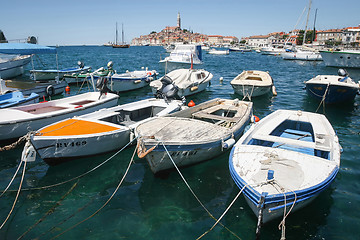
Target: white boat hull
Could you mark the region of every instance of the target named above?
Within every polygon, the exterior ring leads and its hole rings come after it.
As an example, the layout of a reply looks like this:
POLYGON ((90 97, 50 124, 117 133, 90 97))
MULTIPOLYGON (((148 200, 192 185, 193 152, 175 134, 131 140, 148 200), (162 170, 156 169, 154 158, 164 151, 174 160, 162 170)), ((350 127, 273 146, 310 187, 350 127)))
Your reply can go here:
POLYGON ((23 67, 29 63, 31 59, 31 57, 30 55, 26 55, 24 56, 20 56, 12 60, 1 62, 0 60, 0 78, 4 79, 11 78, 21 75, 25 72, 24 71, 23 67))
POLYGON ((360 68, 360 51, 346 52, 326 51, 321 51, 320 53, 324 62, 326 66, 333 67, 343 67, 356 68, 360 68))
POLYGON ((124 79, 126 80, 112 78, 110 81, 110 89, 114 91, 124 92, 127 91, 135 90, 149 85, 149 81, 145 79, 138 79, 132 80, 124 79))
POLYGON ((241 96, 245 96, 256 97, 261 96, 267 94, 271 91, 272 87, 272 85, 266 86, 262 86, 246 85, 242 85, 232 84, 232 86, 234 90, 234 92, 240 95, 241 96))
POLYGON ((31 137, 36 141, 31 140, 34 147, 41 158, 46 162, 51 165, 59 163, 58 159, 62 158, 68 158, 68 159, 98 154, 112 151, 120 148, 126 145, 130 140, 130 131, 127 127, 119 130, 110 132, 106 134, 89 135, 81 136, 68 136, 70 137, 62 136, 57 138, 51 137, 44 137, 38 138, 35 136, 31 137), (101 149, 101 152, 98 150, 101 149))
POLYGON ((162 60, 164 61, 160 61, 160 65, 164 68, 166 72, 170 72, 177 69, 190 69, 192 64, 195 68, 201 65, 203 63, 195 63, 191 64, 191 62, 184 62, 170 61, 162 60))
POLYGON ((312 61, 322 61, 322 57, 321 57, 320 53, 310 52, 284 52, 286 53, 281 53, 281 57, 285 60, 295 60, 312 61))
MULTIPOLYGON (((18 138, 25 135, 30 131, 36 131, 42 127, 58 121, 78 115, 89 113, 97 110, 101 108, 105 108, 115 106, 118 100, 118 95, 108 93, 107 95, 102 95, 101 100, 97 101, 95 99, 93 103, 77 105, 71 105, 71 103, 55 105, 52 102, 61 101, 62 99, 41 103, 28 105, 25 106, 1 110, 0 119, 0 140, 4 140, 18 138), (59 109, 48 113, 36 113, 36 111, 42 111, 47 108, 52 108, 59 109), (33 106, 40 106, 37 104, 41 104, 41 109, 33 106)), ((74 101, 88 100, 81 98, 81 95, 77 95, 74 101)), ((94 94, 98 97, 100 93, 89 93, 94 94)))

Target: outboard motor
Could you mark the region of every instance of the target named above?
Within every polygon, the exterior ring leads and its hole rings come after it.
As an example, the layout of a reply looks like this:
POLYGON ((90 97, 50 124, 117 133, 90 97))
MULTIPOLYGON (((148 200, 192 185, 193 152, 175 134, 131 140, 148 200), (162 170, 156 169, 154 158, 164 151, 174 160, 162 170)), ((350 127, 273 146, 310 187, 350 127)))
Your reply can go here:
POLYGON ((80 68, 84 68, 84 66, 85 66, 83 62, 79 61, 77 63, 79 67, 80 68))
POLYGON ((105 94, 109 92, 110 93, 118 94, 119 96, 119 92, 113 91, 112 90, 108 88, 107 84, 108 82, 108 78, 104 77, 100 77, 100 79, 99 77, 96 83, 96 87, 99 91, 100 93, 99 100, 103 93, 104 94, 105 94))
POLYGON ((178 88, 175 84, 174 86, 172 79, 168 76, 166 75, 160 80, 162 84, 162 87, 158 90, 157 91, 155 95, 156 98, 173 99, 182 99, 178 96, 177 91, 178 93, 178 88))
POLYGON ((344 69, 340 68, 338 71, 338 75, 344 77, 348 76, 349 75, 347 71, 344 69))
POLYGON ((110 60, 107 64, 107 68, 110 70, 112 70, 113 64, 112 60, 111 62, 110 60))

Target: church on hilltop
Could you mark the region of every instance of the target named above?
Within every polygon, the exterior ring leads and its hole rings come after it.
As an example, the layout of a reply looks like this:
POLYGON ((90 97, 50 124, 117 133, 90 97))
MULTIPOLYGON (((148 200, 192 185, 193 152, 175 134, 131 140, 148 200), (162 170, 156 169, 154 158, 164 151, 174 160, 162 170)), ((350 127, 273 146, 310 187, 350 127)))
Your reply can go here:
MULTIPOLYGON (((147 35, 143 35, 138 38, 134 38, 131 43, 133 45, 165 45, 179 43, 185 43, 200 44, 209 43, 209 37, 212 37, 204 34, 195 33, 186 29, 181 29, 181 19, 180 14, 178 11, 177 20, 177 26, 167 26, 162 30, 158 34, 157 32, 153 32, 147 35)), ((234 37, 225 37, 217 35, 217 44, 229 44, 232 42, 239 42, 238 38, 234 37)))

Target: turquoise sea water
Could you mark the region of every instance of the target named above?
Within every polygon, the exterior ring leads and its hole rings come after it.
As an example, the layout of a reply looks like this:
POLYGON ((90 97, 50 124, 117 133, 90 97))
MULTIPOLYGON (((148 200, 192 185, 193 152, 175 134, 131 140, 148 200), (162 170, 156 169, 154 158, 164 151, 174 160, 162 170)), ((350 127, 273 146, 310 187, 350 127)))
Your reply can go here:
MULTIPOLYGON (((112 199, 99 213, 73 228, 77 224, 90 216, 110 198, 124 175, 135 148, 129 147, 101 167, 79 179, 59 186, 40 190, 22 191, 10 218, 0 231, 0 239, 16 239, 21 236, 25 239, 89 239, 196 239, 211 228, 215 222, 194 197, 177 172, 172 170, 167 176, 155 177, 145 161, 136 157, 124 181, 112 199)), ((354 103, 319 108, 319 112, 325 114, 337 132, 343 149, 339 174, 329 188, 323 192, 309 205, 298 212, 291 213, 286 220, 286 239, 359 239, 360 219, 360 167, 358 161, 360 147, 360 100, 357 95, 354 103)), ((254 98, 254 114, 261 118, 278 109, 301 110, 315 112, 320 104, 309 98, 303 88, 305 81, 319 74, 336 74, 338 69, 326 67, 323 62, 306 62, 286 61, 276 56, 266 56, 254 52, 246 53, 232 52, 228 55, 215 55, 203 54, 204 61, 203 68, 213 73, 214 77, 210 86, 205 91, 187 99, 199 103, 216 97, 232 99, 241 97, 234 94, 230 81, 243 70, 259 70, 268 71, 274 80, 278 95, 274 97, 254 98), (218 81, 223 76, 223 82, 218 81)), ((144 66, 164 74, 158 63, 160 56, 165 54, 163 47, 131 47, 127 49, 113 49, 106 46, 58 47, 59 68, 73 67, 79 59, 94 69, 107 65, 108 61, 114 61, 114 68, 119 72, 136 70, 144 66)), ((219 157, 181 170, 186 181, 207 209, 217 218, 226 210, 239 191, 228 172, 228 152, 219 157)), ((35 162, 27 164, 23 188, 31 188, 45 186, 64 181, 80 175, 98 165, 113 155, 112 153, 80 159, 50 167, 38 158, 35 162)), ((254 239, 257 219, 241 195, 220 222, 227 228, 218 225, 201 239, 254 239)), ((0 153, 0 189, 4 190, 19 165, 22 147, 0 153)), ((152 97, 150 87, 120 94, 119 104, 121 104, 152 97)), ((0 224, 3 222, 10 210, 16 195, 16 191, 7 193, 0 198, 0 224)), ((278 229, 279 219, 262 226, 261 239, 280 239, 281 233, 278 229)), ((55 55, 50 55, 40 56, 45 68, 55 67, 55 55)), ((360 81, 360 70, 349 69, 350 76, 356 81, 360 81)), ((19 173, 11 188, 16 190, 21 182, 19 173)), ((78 87, 72 86, 71 94, 77 94, 78 87)))

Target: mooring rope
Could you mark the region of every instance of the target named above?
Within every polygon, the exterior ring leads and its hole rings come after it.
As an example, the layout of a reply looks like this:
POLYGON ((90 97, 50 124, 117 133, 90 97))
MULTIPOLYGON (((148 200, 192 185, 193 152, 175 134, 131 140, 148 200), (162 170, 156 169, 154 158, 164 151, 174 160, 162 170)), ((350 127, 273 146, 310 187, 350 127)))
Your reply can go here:
POLYGON ((15 206, 20 193, 20 192, 23 182, 25 174, 26 164, 27 162, 25 161, 23 170, 21 179, 17 193, 11 209, 8 215, 2 224, 1 223, 0 229, 2 229, 2 228, 5 224, 9 218, 11 214, 12 213, 15 206))
POLYGON ((39 224, 44 221, 46 217, 52 214, 59 205, 60 207, 61 202, 71 193, 76 186, 77 186, 78 182, 76 182, 61 198, 60 200, 56 202, 56 204, 49 209, 40 219, 26 230, 21 236, 16 239, 20 240, 21 239, 35 227, 39 224))
POLYGON ((131 166, 134 161, 133 161, 136 151, 137 148, 135 148, 134 152, 126 170, 124 174, 124 175, 114 191, 107 201, 97 210, 92 214, 86 218, 72 226, 68 228, 59 234, 52 238, 50 240, 55 239, 61 236, 67 232, 71 230, 79 225, 84 222, 95 216, 97 214, 108 204, 115 195, 126 177, 129 171, 131 166))
POLYGON ((17 174, 23 162, 24 161, 20 161, 20 164, 19 164, 17 169, 11 180, 8 185, 3 191, 0 196, 1 197, 3 196, 11 185, 17 174))
MULTIPOLYGON (((192 194, 199 203, 208 214, 208 215, 216 221, 218 220, 210 213, 210 212, 201 201, 194 192, 180 171, 176 164, 172 158, 165 145, 162 141, 159 141, 163 146, 165 150, 173 164, 175 168, 186 185, 192 194)), ((239 239, 242 239, 233 232, 221 223, 219 224, 226 229, 228 231, 234 236, 239 239)))
MULTIPOLYGON (((327 85, 327 87, 323 96, 322 95, 322 99, 318 107, 315 112, 316 113, 317 113, 321 105, 323 105, 323 111, 325 115, 325 101, 326 95, 328 91, 330 84, 329 82, 327 85)), ((311 89, 310 91, 312 92, 311 89)))
MULTIPOLYGON (((117 155, 133 142, 133 141, 137 139, 137 137, 136 137, 133 139, 127 144, 122 148, 107 159, 103 162, 91 169, 84 173, 72 178, 59 183, 54 184, 45 186, 39 187, 30 188, 22 189, 22 191, 39 190, 50 188, 62 185, 64 184, 75 180, 81 178, 90 173, 101 167, 103 165, 109 161, 117 155)), ((9 190, 9 192, 13 192, 15 190, 9 190)))

